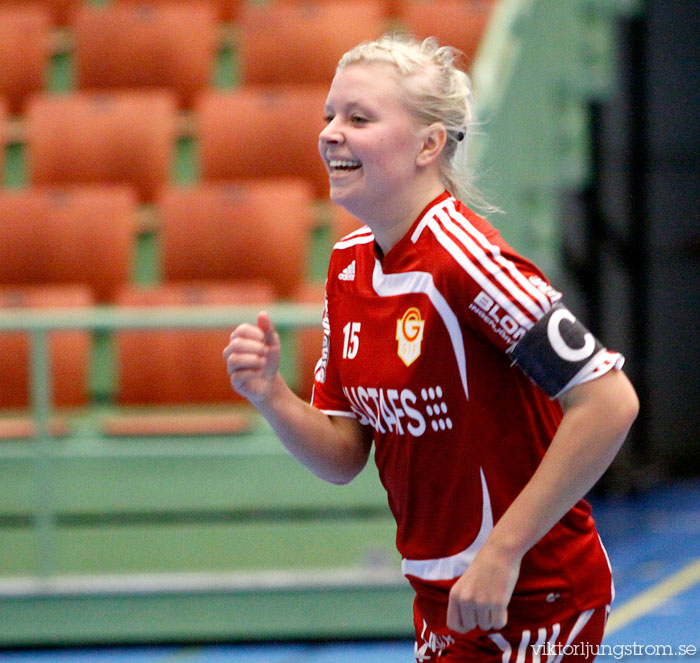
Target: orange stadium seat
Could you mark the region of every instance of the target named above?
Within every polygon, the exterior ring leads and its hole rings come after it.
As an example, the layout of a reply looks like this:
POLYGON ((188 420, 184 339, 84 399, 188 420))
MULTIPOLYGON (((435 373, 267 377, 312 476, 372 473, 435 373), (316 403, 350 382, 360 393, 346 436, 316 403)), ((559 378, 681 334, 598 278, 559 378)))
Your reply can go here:
POLYGON ((468 67, 472 64, 496 0, 434 0, 427 2, 405 0, 397 18, 408 31, 420 38, 434 36, 443 45, 448 45, 458 48, 465 54, 468 67))
MULTIPOLYGON (((222 355, 228 342, 231 329, 121 331, 116 334, 115 343, 117 362, 117 401, 123 405, 158 405, 213 404, 240 401, 231 388, 222 355)), ((150 288, 124 287, 117 297, 116 304, 127 307, 141 307, 266 305, 273 301, 274 293, 267 284, 252 281, 238 284, 213 283, 165 284, 150 288)))
POLYGON ((208 181, 285 176, 306 178, 314 185, 316 197, 325 197, 328 193, 328 177, 318 151, 318 136, 324 125, 323 112, 328 89, 326 85, 316 86, 299 85, 262 88, 242 86, 230 92, 214 91, 203 93, 197 106, 199 148, 202 178, 208 181))
POLYGON ((218 0, 221 11, 221 20, 226 21, 238 22, 240 20, 244 6, 251 0, 218 0))
POLYGON ((12 114, 23 113, 28 96, 42 90, 46 81, 46 73, 50 59, 50 38, 51 26, 49 12, 40 6, 7 6, 0 4, 0 96, 4 97, 7 103, 8 111, 12 114))
POLYGON ((83 89, 156 88, 166 88, 176 92, 181 107, 190 107, 196 94, 211 83, 218 44, 216 16, 213 6, 199 2, 182 2, 175 4, 114 4, 104 7, 83 5, 77 13, 73 24, 75 69, 78 86, 83 89))
POLYGON ((393 18, 398 17, 401 13, 406 3, 412 0, 386 0, 385 4, 386 10, 387 15, 393 18))
POLYGON ((0 0, 0 8, 5 7, 15 8, 20 7, 26 7, 39 8, 47 13, 52 26, 68 26, 70 23, 76 10, 81 4, 83 0, 0 0))
MULTIPOLYGON (((388 18, 396 16, 399 12, 404 3, 408 2, 410 0, 375 0, 382 10, 384 15, 388 18)), ((310 0, 284 0, 273 0, 278 4, 294 5, 298 6, 311 4, 312 2, 316 4, 334 4, 339 2, 341 0, 310 0)))
POLYGON ((232 281, 254 279, 271 284, 277 297, 289 297, 305 278, 311 230, 313 223, 313 191, 304 180, 281 180, 212 184, 205 184, 189 189, 166 188, 158 200, 157 207, 160 219, 163 278, 167 281, 217 280, 232 281))
POLYGON ((78 92, 67 95, 39 95, 32 98, 27 110, 27 144, 29 181, 35 185, 44 185, 99 182, 127 184, 133 186, 141 202, 148 202, 154 197, 157 190, 169 180, 174 153, 177 115, 174 94, 163 90, 146 90, 96 93, 78 92))
POLYGON ((131 279, 132 250, 136 231, 136 202, 132 191, 124 187, 88 186, 62 190, 54 189, 28 189, 0 192, 0 285, 36 284, 61 284, 82 283, 91 288, 97 301, 108 301, 113 295, 116 288, 131 279))
MULTIPOLYGON (((224 22, 239 21, 243 6, 250 0, 201 0, 201 2, 211 7, 218 22, 224 22)), ((168 6, 181 4, 189 2, 191 0, 148 0, 148 5, 168 6)), ((113 3, 119 5, 143 5, 145 0, 113 0, 113 3)))
POLYGON ((375 0, 337 0, 333 2, 310 3, 304 4, 274 3, 246 6, 240 20, 239 55, 242 80, 244 84, 331 83, 338 60, 343 53, 360 42, 380 36, 386 29, 383 4, 375 0))
MULTIPOLYGON (((78 406, 86 403, 88 399, 88 389, 90 346, 90 332, 78 330, 50 332, 49 347, 53 404, 57 406, 78 406)), ((0 408, 26 408, 30 402, 30 375, 29 371, 30 349, 29 334, 22 332, 0 332, 0 364, 2 368, 2 378, 0 382, 0 408)), ((78 285, 43 285, 39 286, 0 286, 0 309, 87 307, 94 303, 89 287, 78 285)), ((7 422, 0 421, 0 437, 13 436, 23 436, 30 432, 26 423, 14 420, 7 422), (19 428, 24 434, 16 434, 19 428), (10 426, 8 430, 4 429, 5 424, 10 426)))

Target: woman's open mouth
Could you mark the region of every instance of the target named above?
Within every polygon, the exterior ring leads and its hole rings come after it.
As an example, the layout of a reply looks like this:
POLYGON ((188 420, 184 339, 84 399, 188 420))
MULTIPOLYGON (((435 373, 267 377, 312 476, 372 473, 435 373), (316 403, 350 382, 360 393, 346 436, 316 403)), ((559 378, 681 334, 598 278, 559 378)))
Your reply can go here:
POLYGON ((359 169, 362 165, 360 161, 355 160, 339 159, 333 159, 328 161, 330 172, 344 172, 351 171, 359 169))

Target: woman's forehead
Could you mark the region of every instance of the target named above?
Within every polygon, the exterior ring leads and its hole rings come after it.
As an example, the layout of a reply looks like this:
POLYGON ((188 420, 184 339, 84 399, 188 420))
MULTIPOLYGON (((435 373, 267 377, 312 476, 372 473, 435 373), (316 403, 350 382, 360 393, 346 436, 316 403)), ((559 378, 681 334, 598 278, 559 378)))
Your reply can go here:
POLYGON ((402 96, 402 89, 399 72, 393 64, 379 62, 358 62, 344 67, 336 72, 328 96, 329 100, 337 99, 345 102, 350 97, 355 98, 357 102, 363 101, 370 102, 379 100, 392 101, 399 101, 402 96))

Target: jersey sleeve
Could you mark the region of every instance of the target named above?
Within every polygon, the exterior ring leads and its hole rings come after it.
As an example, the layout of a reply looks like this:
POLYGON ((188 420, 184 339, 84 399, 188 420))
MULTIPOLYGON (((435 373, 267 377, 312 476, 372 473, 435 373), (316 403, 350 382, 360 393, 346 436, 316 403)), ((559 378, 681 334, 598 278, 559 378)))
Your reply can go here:
POLYGON ((488 224, 478 217, 463 216, 459 230, 453 230, 451 252, 460 266, 462 292, 467 294, 467 323, 476 333, 503 350, 520 369, 552 398, 560 396, 572 387, 600 376, 612 369, 622 367, 625 359, 619 353, 609 350, 585 328, 565 306, 561 295, 535 266, 512 250, 488 224))
POLYGON ((478 335, 506 352, 520 341, 532 326, 556 304, 561 301, 562 296, 547 280, 534 264, 514 251, 486 221, 466 210, 460 215, 457 208, 454 213, 456 218, 452 225, 446 225, 443 235, 436 235, 451 258, 451 267, 447 277, 451 282, 444 284, 454 298, 461 298, 466 323, 478 335))

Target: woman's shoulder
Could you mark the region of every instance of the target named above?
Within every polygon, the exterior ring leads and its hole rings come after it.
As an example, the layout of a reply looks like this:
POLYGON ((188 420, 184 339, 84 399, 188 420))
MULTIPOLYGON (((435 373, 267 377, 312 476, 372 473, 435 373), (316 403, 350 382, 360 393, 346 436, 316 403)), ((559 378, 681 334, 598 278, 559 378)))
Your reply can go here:
POLYGON ((368 226, 362 226, 343 236, 334 243, 333 248, 333 252, 350 249, 354 247, 370 244, 374 241, 374 236, 371 230, 368 226))
POLYGON ((368 227, 363 226, 340 238, 333 245, 329 261, 328 274, 329 280, 354 281, 358 260, 363 264, 368 260, 362 256, 372 256, 374 243, 374 236, 368 227))

